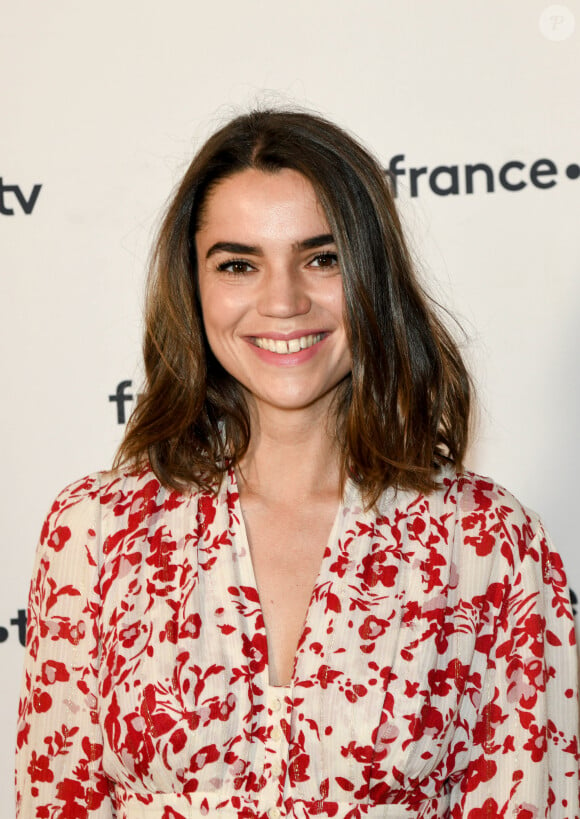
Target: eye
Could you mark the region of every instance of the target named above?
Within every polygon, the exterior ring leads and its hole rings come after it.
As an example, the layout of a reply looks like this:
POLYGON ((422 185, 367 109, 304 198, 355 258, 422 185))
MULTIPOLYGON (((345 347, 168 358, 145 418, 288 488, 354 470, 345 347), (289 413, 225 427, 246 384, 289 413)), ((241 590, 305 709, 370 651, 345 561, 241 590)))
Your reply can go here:
POLYGON ((247 261, 243 259, 232 259, 218 264, 217 270, 235 275, 242 275, 254 270, 254 267, 247 261))
POLYGON ((336 253, 329 251, 325 251, 317 254, 309 263, 313 267, 325 269, 330 269, 338 265, 338 257, 336 253))

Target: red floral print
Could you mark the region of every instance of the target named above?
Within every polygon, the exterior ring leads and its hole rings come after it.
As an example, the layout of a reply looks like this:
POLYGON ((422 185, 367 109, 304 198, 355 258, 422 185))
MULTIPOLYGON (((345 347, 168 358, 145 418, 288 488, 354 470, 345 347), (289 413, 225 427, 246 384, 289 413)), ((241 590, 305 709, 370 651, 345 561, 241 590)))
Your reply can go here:
POLYGON ((17 775, 18 815, 23 819, 176 819, 201 815, 229 819, 324 816, 339 819, 490 819, 498 817, 579 819, 576 656, 573 624, 563 566, 536 516, 486 478, 448 473, 431 496, 388 492, 367 512, 355 486, 349 482, 322 560, 299 644, 291 685, 280 688, 268 684, 268 643, 233 471, 215 496, 198 490, 182 494, 164 489, 147 469, 138 475, 111 473, 88 477, 64 490, 54 503, 42 531, 30 595, 27 661, 19 714, 17 775))

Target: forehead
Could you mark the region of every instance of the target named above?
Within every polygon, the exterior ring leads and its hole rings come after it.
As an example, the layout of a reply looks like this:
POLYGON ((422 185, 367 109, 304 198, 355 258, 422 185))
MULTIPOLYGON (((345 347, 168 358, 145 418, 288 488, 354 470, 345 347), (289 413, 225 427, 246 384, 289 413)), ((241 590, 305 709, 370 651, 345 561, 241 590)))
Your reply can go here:
POLYGON ((227 230, 242 230, 254 233, 274 236, 311 230, 328 231, 328 220, 311 183, 307 178, 295 170, 283 169, 273 172, 267 172, 255 169, 247 169, 218 182, 209 192, 202 210, 198 235, 227 230))

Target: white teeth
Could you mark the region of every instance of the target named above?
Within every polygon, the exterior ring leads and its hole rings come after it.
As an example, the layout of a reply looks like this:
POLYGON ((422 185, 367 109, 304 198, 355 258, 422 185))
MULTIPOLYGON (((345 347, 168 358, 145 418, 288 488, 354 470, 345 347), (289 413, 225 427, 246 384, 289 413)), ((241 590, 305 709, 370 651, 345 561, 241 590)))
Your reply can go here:
POLYGON ((282 355, 299 352, 301 349, 305 349, 310 347, 317 343, 322 339, 324 334, 321 333, 317 334, 312 334, 289 340, 288 341, 263 337, 254 337, 254 343, 257 347, 282 355))

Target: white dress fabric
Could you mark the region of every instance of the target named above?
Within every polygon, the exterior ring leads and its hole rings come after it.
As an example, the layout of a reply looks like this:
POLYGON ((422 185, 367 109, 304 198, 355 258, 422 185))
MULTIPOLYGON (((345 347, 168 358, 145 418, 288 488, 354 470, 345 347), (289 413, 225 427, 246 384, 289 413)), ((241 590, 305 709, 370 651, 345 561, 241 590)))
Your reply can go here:
POLYGON ((182 494, 163 488, 149 469, 138 474, 102 473, 70 485, 54 502, 42 532, 30 595, 27 658, 19 716, 17 773, 18 816, 24 819, 177 819, 209 815, 220 819, 307 817, 410 819, 493 819, 497 817, 579 819, 576 653, 573 622, 563 567, 536 516, 486 478, 448 473, 433 494, 386 491, 374 509, 365 511, 357 487, 348 482, 322 561, 305 621, 289 687, 269 685, 267 638, 233 470, 228 473, 216 497, 200 490, 182 494))

